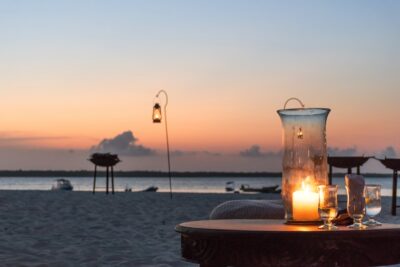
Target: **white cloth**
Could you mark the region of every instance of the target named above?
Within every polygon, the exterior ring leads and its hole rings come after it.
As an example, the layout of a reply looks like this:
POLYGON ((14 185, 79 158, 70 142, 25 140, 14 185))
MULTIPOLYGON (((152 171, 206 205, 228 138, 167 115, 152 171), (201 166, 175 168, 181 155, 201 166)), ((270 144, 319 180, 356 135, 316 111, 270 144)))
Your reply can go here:
POLYGON ((233 200, 222 203, 213 209, 209 216, 210 220, 223 219, 284 219, 284 209, 281 200, 233 200))

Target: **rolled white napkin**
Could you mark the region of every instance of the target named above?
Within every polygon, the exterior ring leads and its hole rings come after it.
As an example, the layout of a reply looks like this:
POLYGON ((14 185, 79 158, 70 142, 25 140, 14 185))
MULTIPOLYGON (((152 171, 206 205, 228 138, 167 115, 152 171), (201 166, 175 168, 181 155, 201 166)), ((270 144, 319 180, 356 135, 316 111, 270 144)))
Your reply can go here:
POLYGON ((352 214, 363 214, 365 209, 364 189, 365 183, 364 177, 362 175, 348 174, 345 177, 345 182, 347 194, 347 204, 348 212, 352 214))

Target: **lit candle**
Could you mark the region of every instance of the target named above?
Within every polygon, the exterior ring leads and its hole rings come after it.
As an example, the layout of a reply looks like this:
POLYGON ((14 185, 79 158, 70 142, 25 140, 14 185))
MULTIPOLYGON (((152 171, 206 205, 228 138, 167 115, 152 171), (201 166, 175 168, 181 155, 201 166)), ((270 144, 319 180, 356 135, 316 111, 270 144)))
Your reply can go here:
POLYGON ((293 200, 292 204, 293 210, 293 219, 297 221, 314 221, 319 220, 318 205, 319 197, 318 193, 311 191, 308 186, 304 186, 304 182, 301 190, 293 192, 293 200))

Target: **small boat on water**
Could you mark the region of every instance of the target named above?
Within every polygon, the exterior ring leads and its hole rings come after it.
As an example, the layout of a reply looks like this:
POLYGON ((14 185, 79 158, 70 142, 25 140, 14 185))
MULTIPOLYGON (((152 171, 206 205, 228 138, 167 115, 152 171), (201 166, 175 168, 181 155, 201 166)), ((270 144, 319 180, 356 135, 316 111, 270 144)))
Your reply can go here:
POLYGON ((53 185, 52 186, 51 190, 58 191, 72 191, 73 189, 73 187, 69 180, 65 179, 57 179, 53 185))
POLYGON ((158 189, 159 188, 155 186, 151 186, 143 190, 139 191, 140 192, 156 192, 158 189))
POLYGON ((235 182, 233 181, 229 181, 227 183, 226 181, 226 185, 225 188, 226 192, 231 192, 235 191, 235 182))
POLYGON ((240 188, 241 191, 246 192, 250 192, 267 193, 280 193, 281 191, 281 189, 278 189, 279 185, 270 186, 266 187, 256 188, 251 187, 247 184, 242 184, 240 188))
POLYGON ((126 186, 124 190, 126 192, 156 192, 158 189, 159 188, 155 186, 151 186, 145 189, 137 191, 132 191, 132 188, 127 185, 126 186))
POLYGON ((127 192, 132 192, 132 188, 127 185, 126 184, 124 191, 127 192))

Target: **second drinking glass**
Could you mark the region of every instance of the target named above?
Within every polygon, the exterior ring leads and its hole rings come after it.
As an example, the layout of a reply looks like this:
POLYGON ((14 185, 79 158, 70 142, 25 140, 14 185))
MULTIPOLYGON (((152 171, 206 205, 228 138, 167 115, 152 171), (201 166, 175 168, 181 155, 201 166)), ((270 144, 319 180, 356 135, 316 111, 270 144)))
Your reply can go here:
POLYGON ((347 204, 347 210, 348 214, 353 220, 353 224, 348 226, 349 228, 358 229, 364 229, 367 227, 366 226, 362 224, 362 220, 365 214, 365 198, 362 191, 361 190, 361 194, 357 190, 357 193, 351 193, 349 192, 349 188, 350 187, 346 186, 347 196, 348 197, 347 204))
POLYGON ((366 205, 366 215, 368 216, 369 220, 364 223, 364 225, 371 226, 378 226, 383 225, 379 222, 377 221, 372 217, 374 217, 380 213, 381 209, 381 186, 379 185, 370 185, 366 184, 364 190, 365 199, 366 205))
POLYGON ((338 203, 337 199, 338 187, 337 185, 318 185, 319 193, 319 204, 318 208, 320 217, 324 224, 317 228, 322 229, 333 230, 338 228, 332 224, 332 220, 337 216, 338 210, 338 203))

